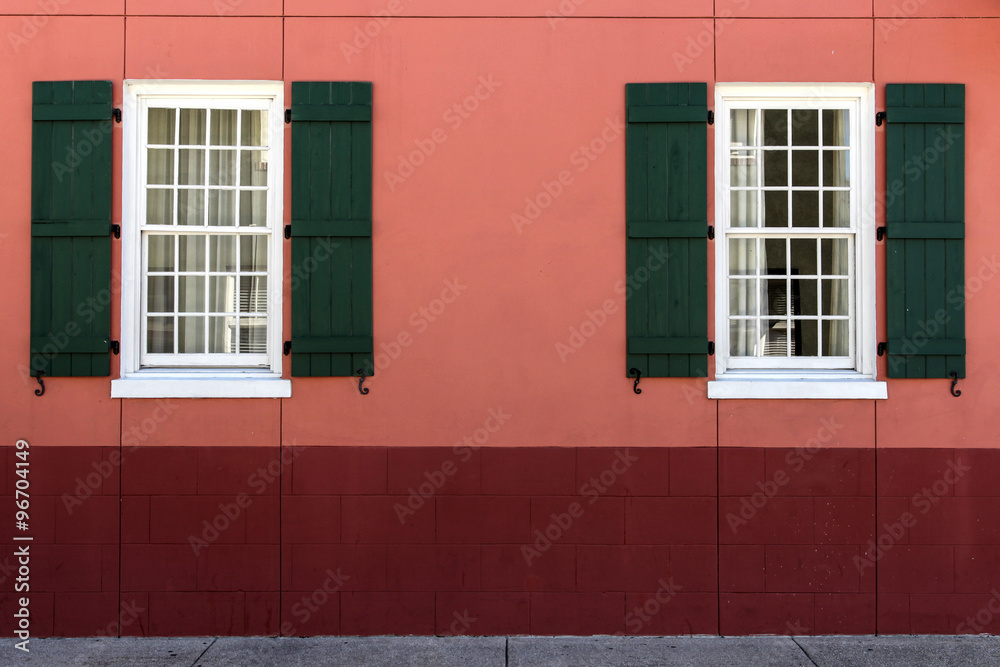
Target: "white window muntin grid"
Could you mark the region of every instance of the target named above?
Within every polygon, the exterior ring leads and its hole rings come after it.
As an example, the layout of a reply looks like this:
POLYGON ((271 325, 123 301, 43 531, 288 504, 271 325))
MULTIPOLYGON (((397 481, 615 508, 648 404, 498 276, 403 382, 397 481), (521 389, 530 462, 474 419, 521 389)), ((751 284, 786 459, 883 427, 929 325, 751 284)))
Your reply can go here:
MULTIPOLYGON (((722 317, 722 326, 717 326, 718 349, 717 375, 729 370, 856 370, 859 366, 857 350, 859 344, 857 272, 859 257, 855 247, 861 216, 861 198, 858 190, 863 186, 860 167, 863 150, 860 142, 861 104, 857 96, 838 97, 817 86, 812 87, 818 96, 809 97, 810 86, 788 86, 788 96, 722 95, 716 138, 723 150, 717 151, 717 173, 724 196, 718 198, 720 221, 724 231, 717 255, 721 266, 716 275, 725 283, 718 298, 717 317, 722 317), (730 322, 732 318, 729 308, 729 241, 733 238, 845 238, 849 240, 848 278, 849 282, 849 357, 735 357, 730 355, 730 322), (767 109, 791 110, 796 109, 847 109, 849 114, 849 146, 848 172, 850 177, 850 187, 823 186, 822 173, 823 161, 820 153, 818 186, 763 186, 763 111, 767 109), (790 217, 792 191, 850 191, 850 225, 846 227, 736 227, 731 224, 731 194, 733 190, 766 192, 788 190, 790 217), (732 188, 730 163, 732 151, 757 150, 762 158, 756 174, 757 187, 732 188), (757 125, 755 147, 736 146, 731 143, 731 111, 742 109, 757 109, 762 111, 757 125)), ((788 182, 793 183, 792 161, 793 149, 823 151, 821 147, 791 146, 792 123, 788 123, 788 145, 774 150, 788 150, 788 182)), ((758 224, 763 225, 764 196, 758 196, 755 204, 758 224)), ((794 318, 799 319, 835 319, 819 315, 815 318, 794 318)), ((758 318, 758 322, 762 319, 790 319, 786 317, 758 318)))
MULTIPOLYGON (((276 111, 273 98, 211 97, 166 96, 139 99, 139 166, 136 185, 137 215, 141 253, 139 344, 139 367, 267 367, 274 355, 271 351, 278 332, 274 331, 275 290, 280 281, 275 280, 275 254, 273 205, 276 189, 276 169, 268 168, 267 186, 240 186, 241 150, 268 151, 270 168, 276 111), (210 235, 232 235, 236 237, 237 252, 234 272, 216 272, 220 275, 236 275, 237 312, 225 314, 237 318, 237 323, 245 318, 239 308, 239 276, 244 275, 263 275, 267 277, 266 312, 254 313, 253 317, 267 320, 265 353, 247 353, 239 351, 239 329, 237 324, 235 353, 148 353, 148 328, 148 236, 153 232, 177 235, 203 235, 208 253, 210 235), (268 112, 268 143, 263 146, 241 146, 242 113, 237 113, 236 146, 215 146, 216 150, 235 150, 237 154, 234 186, 208 186, 211 149, 210 145, 212 110, 262 110, 268 112), (240 250, 239 236, 262 235, 267 239, 267 272, 241 272, 238 258, 240 250), (172 225, 151 225, 146 222, 146 189, 168 189, 173 192, 172 225), (185 186, 179 185, 179 151, 185 148, 205 150, 205 184, 185 186), (160 186, 147 184, 148 148, 173 149, 173 184, 160 186), (239 227, 240 191, 263 191, 268 193, 265 207, 266 225, 239 227), (174 109, 174 144, 147 144, 149 108, 174 109), (210 189, 235 191, 234 225, 208 225, 208 198, 210 189), (206 109, 205 145, 180 144, 180 109, 206 109), (178 225, 178 194, 181 189, 204 190, 203 225, 178 225)), ((174 243, 174 271, 169 273, 175 276, 174 303, 174 350, 178 349, 179 326, 177 277, 181 275, 205 275, 207 292, 210 274, 206 256, 205 272, 180 272, 179 267, 179 243, 174 243)), ((190 315, 205 316, 208 327, 209 312, 206 291, 206 312, 190 315)))

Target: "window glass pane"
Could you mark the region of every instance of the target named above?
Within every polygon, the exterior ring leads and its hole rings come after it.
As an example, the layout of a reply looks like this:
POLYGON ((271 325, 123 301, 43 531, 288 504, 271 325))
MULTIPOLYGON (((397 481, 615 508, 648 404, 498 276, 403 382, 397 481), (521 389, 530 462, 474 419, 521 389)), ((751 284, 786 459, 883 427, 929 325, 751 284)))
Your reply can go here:
POLYGON ((267 278, 264 276, 241 276, 240 281, 240 312, 267 313, 267 278))
POLYGON ((210 144, 214 146, 232 146, 236 145, 237 123, 237 110, 223 110, 213 109, 211 112, 211 121, 210 144))
POLYGON ((787 266, 786 255, 786 243, 785 239, 764 239, 766 264, 762 268, 766 268, 766 272, 775 271, 783 274, 787 266))
POLYGON ((771 315, 788 315, 787 281, 783 279, 772 279, 764 281, 767 299, 765 306, 764 314, 771 315))
POLYGON ((240 267, 241 271, 266 271, 267 267, 267 236, 261 235, 244 235, 240 237, 240 267))
POLYGON ((736 280, 730 280, 730 303, 729 314, 732 316, 753 316, 757 315, 757 281, 753 279, 747 280, 738 279, 736 280))
POLYGON ((846 110, 823 110, 823 145, 828 146, 849 146, 850 129, 849 124, 849 112, 846 110))
POLYGON ((783 109, 773 110, 764 110, 764 126, 763 124, 764 145, 769 146, 788 146, 788 111, 783 109))
POLYGON ((239 324, 240 348, 240 353, 266 353, 266 318, 240 318, 239 324))
POLYGON ((148 109, 148 117, 147 144, 157 144, 170 145, 174 144, 176 109, 153 108, 148 109))
POLYGON ((234 235, 211 235, 209 238, 209 271, 235 271, 236 267, 236 240, 234 235))
POLYGON ((757 186, 757 159, 758 151, 750 150, 731 150, 730 155, 731 163, 730 184, 732 187, 757 186))
POLYGON ((204 317, 178 317, 178 353, 190 353, 201 354, 205 352, 205 326, 206 322, 204 317))
POLYGON ((215 313, 236 313, 236 276, 211 276, 209 279, 209 311, 215 313))
POLYGON ((755 274, 757 269, 756 239, 730 239, 729 244, 729 268, 730 274, 737 275, 750 275, 755 274))
POLYGON ((205 256, 206 238, 202 235, 181 235, 179 238, 179 271, 205 271, 205 256))
POLYGON ((209 353, 236 353, 236 341, 237 337, 236 326, 236 317, 209 317, 209 353))
POLYGON ((766 227, 788 227, 788 193, 784 190, 780 191, 765 191, 764 196, 764 222, 766 227))
POLYGON ((791 265, 793 269, 799 276, 817 275, 817 243, 816 239, 790 239, 791 261, 791 265))
POLYGON ((209 166, 209 185, 234 186, 236 183, 236 167, 237 151, 233 150, 211 150, 209 157, 210 161, 209 166))
POLYGON ((849 281, 844 279, 837 280, 822 280, 822 314, 833 316, 849 316, 849 281))
POLYGON ((796 109, 791 111, 792 121, 792 143, 796 146, 819 146, 819 111, 812 109, 796 109))
POLYGON ((787 320, 771 320, 763 321, 764 331, 762 332, 763 344, 763 356, 771 357, 776 356, 784 357, 788 356, 788 325, 787 320))
POLYGON ((268 145, 268 136, 267 132, 268 116, 268 111, 264 110, 242 110, 241 144, 245 146, 264 146, 268 145))
POLYGON ((146 224, 152 224, 173 225, 173 190, 167 189, 147 189, 146 194, 146 224))
POLYGON ((824 208, 823 213, 823 227, 833 227, 846 228, 850 227, 850 191, 827 191, 823 193, 824 208))
POLYGON ((849 355, 849 320, 823 320, 823 356, 845 356, 849 355))
POLYGON ((818 316, 818 280, 813 280, 791 280, 792 286, 793 315, 810 316, 818 316))
POLYGON ((151 272, 169 271, 173 271, 174 265, 174 235, 149 235, 147 247, 147 270, 151 272))
POLYGON ((174 349, 174 317, 147 317, 147 353, 173 353, 174 349))
POLYGON ((266 208, 267 200, 267 191, 242 191, 240 194, 240 226, 255 226, 262 227, 267 225, 267 212, 266 208))
POLYGON ((756 320, 734 319, 730 321, 730 354, 733 356, 756 356, 757 352, 757 345, 756 320))
POLYGON ((179 149, 179 156, 178 181, 179 185, 205 185, 205 151, 201 149, 179 149))
POLYGON ((850 176, 848 168, 848 151, 844 150, 827 150, 823 152, 824 165, 823 163, 823 185, 831 187, 845 187, 850 186, 850 176))
POLYGON ((788 151, 782 150, 768 150, 764 152, 764 177, 763 181, 765 186, 779 186, 786 187, 788 184, 788 151))
POLYGON ((160 185, 172 185, 174 177, 174 149, 152 149, 147 149, 147 184, 160 185))
POLYGON ((754 109, 735 109, 731 111, 731 139, 730 144, 733 146, 751 146, 756 145, 757 137, 757 127, 759 115, 759 111, 754 109))
POLYGON ((204 145, 206 141, 207 113, 205 109, 180 109, 180 129, 179 144, 184 145, 204 145))
POLYGON ((796 150, 792 152, 792 168, 793 172, 792 183, 795 186, 806 186, 817 187, 819 184, 819 151, 811 150, 796 150))
POLYGON ((147 277, 147 312, 174 312, 174 276, 151 276, 147 277))
POLYGON ((267 181, 268 151, 246 151, 241 151, 240 181, 240 185, 247 186, 267 186, 267 181))
POLYGON ((819 191, 792 191, 792 198, 793 209, 792 216, 792 222, 794 227, 818 227, 820 222, 819 217, 819 191))
POLYGON ((189 276, 183 275, 179 277, 179 312, 186 313, 196 312, 200 313, 205 311, 205 276, 189 276))
POLYGON ((823 239, 821 243, 822 267, 822 271, 823 275, 848 275, 849 263, 849 258, 848 254, 849 248, 847 239, 823 239))
POLYGON ((208 224, 214 226, 231 226, 236 223, 235 200, 236 190, 209 190, 209 213, 208 224))
POLYGON ((797 320, 792 322, 792 341, 793 355, 798 356, 809 356, 813 357, 818 356, 819 349, 818 338, 818 324, 816 320, 797 320))
POLYGON ((178 225, 204 225, 204 203, 205 191, 201 189, 195 189, 191 190, 186 189, 178 191, 178 225))

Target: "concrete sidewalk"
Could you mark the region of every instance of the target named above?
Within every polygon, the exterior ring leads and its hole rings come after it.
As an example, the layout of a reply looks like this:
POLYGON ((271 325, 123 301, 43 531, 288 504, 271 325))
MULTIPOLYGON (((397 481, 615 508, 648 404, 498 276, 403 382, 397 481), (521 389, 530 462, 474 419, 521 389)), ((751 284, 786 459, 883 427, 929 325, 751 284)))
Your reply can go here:
POLYGON ((86 667, 132 665, 195 667, 345 666, 518 667, 537 666, 594 667, 630 667, 644 665, 684 665, 701 666, 766 665, 780 667, 872 666, 897 665, 910 667, 923 665, 980 667, 1000 664, 1000 637, 984 636, 786 637, 516 637, 387 637, 239 638, 235 637, 47 639, 31 640, 29 654, 16 650, 10 638, 0 653, 0 664, 86 667))

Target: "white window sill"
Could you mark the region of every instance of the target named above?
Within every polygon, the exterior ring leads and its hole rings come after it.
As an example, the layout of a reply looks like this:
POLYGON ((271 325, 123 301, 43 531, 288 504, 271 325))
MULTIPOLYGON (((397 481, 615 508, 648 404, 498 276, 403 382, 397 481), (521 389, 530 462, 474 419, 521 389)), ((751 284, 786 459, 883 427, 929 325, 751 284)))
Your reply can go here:
POLYGON ((708 399, 887 399, 887 384, 883 381, 878 381, 868 378, 827 378, 805 379, 755 378, 742 377, 738 378, 725 378, 708 382, 707 391, 708 399))
POLYGON ((289 398, 291 394, 291 381, 269 373, 237 372, 206 373, 202 372, 139 372, 120 379, 112 379, 111 398, 289 398))

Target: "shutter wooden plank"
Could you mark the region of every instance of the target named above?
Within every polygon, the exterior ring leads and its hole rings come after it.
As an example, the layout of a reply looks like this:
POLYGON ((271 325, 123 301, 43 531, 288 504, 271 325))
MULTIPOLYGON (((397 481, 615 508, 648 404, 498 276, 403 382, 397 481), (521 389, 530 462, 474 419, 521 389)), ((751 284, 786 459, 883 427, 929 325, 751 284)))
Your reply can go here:
MULTIPOLYGON (((628 124, 626 132, 626 159, 627 167, 626 190, 626 219, 648 220, 646 165, 648 161, 648 126, 644 124, 628 124)), ((626 322, 629 335, 645 335, 648 329, 648 312, 645 285, 633 286, 636 273, 648 254, 648 240, 631 238, 626 240, 626 268, 627 274, 626 301, 626 322)), ((627 104, 629 108, 646 102, 647 85, 633 84, 626 87, 627 104)), ((649 376, 648 355, 627 354, 626 369, 636 368, 645 376, 649 376)))
POLYGON ((887 249, 887 325, 890 377, 946 377, 954 370, 964 377, 965 365, 963 292, 964 275, 964 86, 952 84, 891 84, 886 88, 887 116, 887 249))

